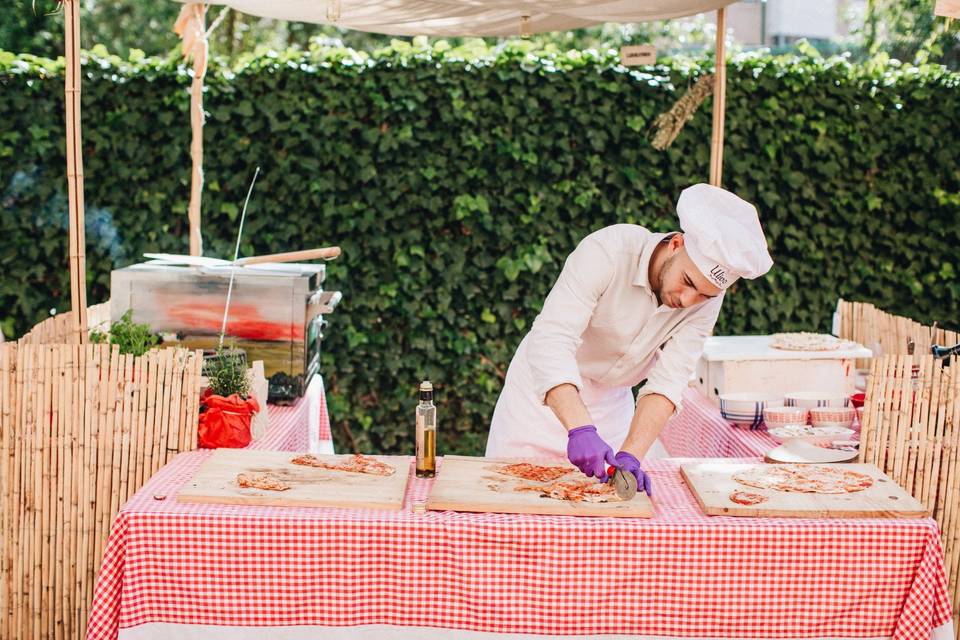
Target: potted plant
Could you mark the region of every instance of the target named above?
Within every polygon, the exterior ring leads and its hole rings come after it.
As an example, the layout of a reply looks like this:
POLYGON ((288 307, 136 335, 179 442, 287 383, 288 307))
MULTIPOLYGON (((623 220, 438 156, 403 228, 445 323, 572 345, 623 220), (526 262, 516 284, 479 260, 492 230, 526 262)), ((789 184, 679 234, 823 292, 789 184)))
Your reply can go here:
POLYGON ((205 371, 209 381, 209 386, 203 394, 198 433, 200 448, 218 448, 222 447, 241 448, 247 446, 251 441, 251 423, 253 415, 260 411, 259 402, 252 396, 247 373, 245 353, 241 351, 220 349, 215 357, 205 363, 205 371))
POLYGON ((119 321, 112 323, 108 333, 96 330, 92 330, 89 335, 90 342, 97 344, 107 343, 111 345, 118 345, 121 354, 128 354, 138 357, 143 355, 151 349, 160 344, 160 337, 152 332, 148 324, 140 324, 132 322, 132 310, 127 310, 119 321))

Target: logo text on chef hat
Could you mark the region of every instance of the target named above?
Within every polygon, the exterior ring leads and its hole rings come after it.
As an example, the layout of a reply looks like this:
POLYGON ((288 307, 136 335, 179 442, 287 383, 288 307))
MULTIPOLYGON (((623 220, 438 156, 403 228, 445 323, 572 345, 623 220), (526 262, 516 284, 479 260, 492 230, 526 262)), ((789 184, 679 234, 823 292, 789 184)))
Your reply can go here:
POLYGON ((711 268, 710 274, 715 281, 722 286, 726 284, 727 280, 724 268, 720 265, 716 265, 712 270, 711 268))

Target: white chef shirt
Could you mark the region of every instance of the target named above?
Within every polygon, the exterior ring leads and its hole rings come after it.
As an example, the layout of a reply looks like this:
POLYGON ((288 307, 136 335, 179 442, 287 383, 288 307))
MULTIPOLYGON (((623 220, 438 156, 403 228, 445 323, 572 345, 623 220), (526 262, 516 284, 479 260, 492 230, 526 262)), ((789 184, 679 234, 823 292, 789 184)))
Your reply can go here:
POLYGON ((665 396, 675 405, 675 413, 681 409, 681 398, 702 351, 705 339, 711 334, 722 304, 723 294, 687 309, 675 309, 659 304, 649 282, 649 264, 654 248, 671 234, 653 233, 639 225, 619 224, 604 228, 587 236, 569 256, 556 283, 547 298, 527 337, 527 356, 538 400, 543 404, 547 391, 567 382, 581 390, 584 376, 606 387, 632 387, 647 376, 647 383, 640 389, 638 398, 654 393, 665 396))

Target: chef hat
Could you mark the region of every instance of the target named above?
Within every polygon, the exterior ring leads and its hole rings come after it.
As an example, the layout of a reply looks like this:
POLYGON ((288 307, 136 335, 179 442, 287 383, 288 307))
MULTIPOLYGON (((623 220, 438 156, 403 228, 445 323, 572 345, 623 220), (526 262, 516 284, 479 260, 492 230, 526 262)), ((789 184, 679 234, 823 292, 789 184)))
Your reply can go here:
POLYGON ((728 191, 708 184, 697 184, 684 189, 676 205, 687 253, 709 282, 724 290, 741 277, 753 279, 766 273, 773 263, 767 249, 767 243, 754 206, 728 191))

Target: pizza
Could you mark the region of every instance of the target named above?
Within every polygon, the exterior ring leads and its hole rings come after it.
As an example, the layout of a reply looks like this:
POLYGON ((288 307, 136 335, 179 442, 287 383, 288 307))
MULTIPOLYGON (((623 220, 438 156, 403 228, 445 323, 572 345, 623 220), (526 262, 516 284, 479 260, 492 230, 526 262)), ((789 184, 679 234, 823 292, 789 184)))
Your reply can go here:
POLYGON ((574 470, 572 468, 559 466, 543 466, 526 463, 516 463, 500 466, 496 468, 497 472, 522 479, 541 482, 546 482, 553 481, 564 475, 574 470))
POLYGON ((585 481, 577 481, 555 482, 545 485, 538 486, 522 485, 515 488, 516 491, 535 491, 540 493, 542 497, 573 502, 582 502, 601 503, 621 500, 610 485, 590 480, 585 481))
POLYGON ((797 332, 793 333, 779 333, 771 335, 771 347, 785 350, 806 351, 825 351, 836 350, 845 342, 829 334, 824 334, 805 332, 797 332))
POLYGON ((249 474, 243 473, 239 473, 236 478, 237 484, 242 488, 252 488, 273 491, 284 491, 290 489, 290 485, 272 474, 268 473, 249 474))
POLYGON ((730 500, 738 504, 749 506, 759 504, 767 500, 767 496, 761 494, 753 493, 738 490, 731 493, 729 497, 730 500))
POLYGON ((322 468, 332 470, 383 476, 389 476, 395 473, 395 468, 374 458, 360 454, 356 454, 345 460, 335 463, 330 463, 322 461, 312 454, 304 454, 291 459, 292 464, 322 468))
POLYGON ((862 491, 872 486, 874 481, 872 477, 866 474, 837 467, 818 465, 785 464, 757 466, 735 473, 732 478, 737 482, 746 486, 787 492, 833 494, 841 494, 862 491))

